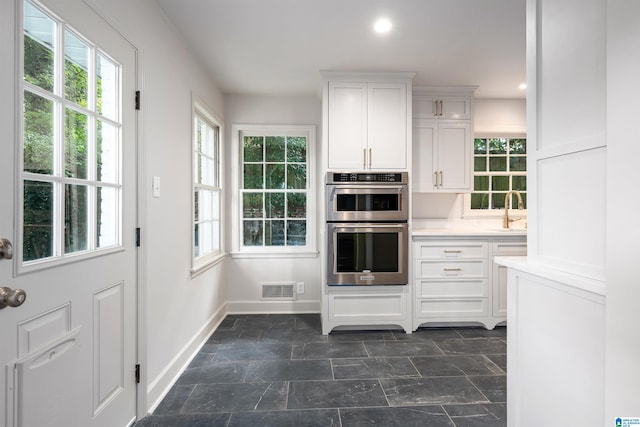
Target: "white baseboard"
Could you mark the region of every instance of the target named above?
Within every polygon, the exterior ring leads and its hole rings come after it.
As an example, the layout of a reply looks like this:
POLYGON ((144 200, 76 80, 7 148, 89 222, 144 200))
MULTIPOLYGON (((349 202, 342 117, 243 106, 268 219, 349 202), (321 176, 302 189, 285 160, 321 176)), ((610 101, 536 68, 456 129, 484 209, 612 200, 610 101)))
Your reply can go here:
POLYGON ((159 375, 148 384, 146 397, 147 407, 147 413, 152 413, 170 390, 184 370, 206 342, 211 335, 217 328, 227 314, 227 305, 223 304, 207 321, 164 368, 159 375))
POLYGON ((289 314, 316 313, 320 313, 320 300, 316 301, 227 301, 226 306, 227 309, 226 314, 289 314))

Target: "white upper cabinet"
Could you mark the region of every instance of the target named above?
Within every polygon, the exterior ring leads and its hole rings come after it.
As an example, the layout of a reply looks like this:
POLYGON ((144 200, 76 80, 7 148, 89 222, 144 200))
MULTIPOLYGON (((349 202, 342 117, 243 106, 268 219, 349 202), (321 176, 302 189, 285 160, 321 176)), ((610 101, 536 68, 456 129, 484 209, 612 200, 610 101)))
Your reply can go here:
POLYGON ((413 191, 420 192, 467 192, 472 190, 472 166, 473 154, 471 122, 467 121, 455 121, 439 122, 435 120, 414 120, 413 133, 413 191))
POLYGON ((401 78, 386 77, 382 78, 368 74, 361 76, 341 73, 335 76, 324 74, 327 78, 324 102, 326 146, 327 168, 331 170, 347 170, 351 171, 370 170, 408 170, 409 162, 411 132, 409 128, 411 122, 410 115, 411 81, 404 72, 401 78))
POLYGON ((476 87, 446 88, 436 88, 416 87, 413 92, 413 116, 412 157, 413 161, 412 174, 413 192, 469 192, 473 190, 473 92, 476 87))
POLYGON ((434 93, 414 93, 413 98, 413 118, 436 119, 471 119, 471 115, 472 95, 445 95, 434 93))

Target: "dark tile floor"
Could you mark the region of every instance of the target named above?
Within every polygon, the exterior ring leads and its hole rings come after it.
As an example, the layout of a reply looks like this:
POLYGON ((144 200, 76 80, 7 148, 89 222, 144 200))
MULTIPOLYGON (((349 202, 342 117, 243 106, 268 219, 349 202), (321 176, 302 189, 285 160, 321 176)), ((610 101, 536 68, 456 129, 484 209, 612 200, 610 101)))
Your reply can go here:
POLYGON ((489 331, 479 328, 422 329, 412 334, 396 331, 343 332, 322 336, 319 315, 231 315, 226 317, 153 414, 137 422, 135 427, 163 427, 308 426, 497 427, 506 427, 506 328, 489 331))

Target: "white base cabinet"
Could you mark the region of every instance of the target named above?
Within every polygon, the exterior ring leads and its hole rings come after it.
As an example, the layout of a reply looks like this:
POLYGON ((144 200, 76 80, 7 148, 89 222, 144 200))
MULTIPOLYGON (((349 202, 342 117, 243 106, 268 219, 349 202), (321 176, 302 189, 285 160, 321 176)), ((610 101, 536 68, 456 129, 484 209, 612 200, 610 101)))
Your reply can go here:
POLYGON ((492 330, 498 323, 506 321, 506 270, 493 262, 493 256, 518 255, 526 255, 526 236, 475 237, 465 236, 439 237, 414 237, 413 248, 414 303, 413 324, 414 330, 421 326, 438 326, 445 324, 479 323, 492 330))
POLYGON ((408 285, 400 285, 396 286, 326 286, 325 303, 326 310, 322 317, 322 333, 325 335, 338 327, 363 330, 370 329, 396 328, 399 326, 407 332, 411 333, 410 289, 408 285))

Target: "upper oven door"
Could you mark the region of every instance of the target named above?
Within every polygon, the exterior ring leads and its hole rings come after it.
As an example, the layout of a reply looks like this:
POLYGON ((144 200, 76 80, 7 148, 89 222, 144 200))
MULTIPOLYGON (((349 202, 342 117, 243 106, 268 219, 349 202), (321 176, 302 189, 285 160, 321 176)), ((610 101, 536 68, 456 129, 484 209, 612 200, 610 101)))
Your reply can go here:
POLYGON ((327 221, 395 221, 400 222, 408 220, 408 201, 406 185, 369 185, 346 184, 333 185, 326 185, 327 215, 327 221))

